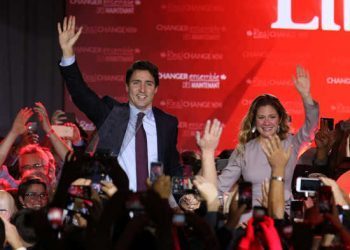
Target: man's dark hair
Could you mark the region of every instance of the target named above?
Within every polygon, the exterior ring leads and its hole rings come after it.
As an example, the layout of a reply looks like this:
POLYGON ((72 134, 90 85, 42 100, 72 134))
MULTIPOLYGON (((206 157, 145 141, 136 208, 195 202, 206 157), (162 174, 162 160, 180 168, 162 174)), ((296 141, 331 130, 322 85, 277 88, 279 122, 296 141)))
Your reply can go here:
POLYGON ((159 84, 159 74, 158 67, 154 64, 148 61, 143 61, 139 60, 135 62, 134 62, 128 70, 127 69, 126 76, 126 83, 129 84, 130 79, 135 70, 146 70, 153 76, 155 83, 156 88, 159 84))

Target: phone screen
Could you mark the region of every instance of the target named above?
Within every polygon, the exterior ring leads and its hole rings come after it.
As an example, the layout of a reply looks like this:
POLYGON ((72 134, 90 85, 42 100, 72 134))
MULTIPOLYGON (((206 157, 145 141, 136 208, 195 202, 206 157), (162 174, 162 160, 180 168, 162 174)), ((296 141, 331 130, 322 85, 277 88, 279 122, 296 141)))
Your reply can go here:
POLYGON ((238 204, 239 206, 245 204, 246 206, 246 210, 250 210, 252 207, 252 183, 250 182, 243 182, 239 183, 239 197, 238 204))
POLYGON ((309 178, 299 177, 297 180, 297 191, 300 192, 315 192, 319 190, 321 186, 321 181, 318 179, 313 178, 309 178))
POLYGON ((300 200, 294 200, 296 201, 291 201, 291 208, 290 212, 291 220, 295 222, 303 222, 304 218, 304 202, 300 200))
POLYGON ((67 210, 82 214, 83 215, 88 215, 89 213, 89 207, 92 207, 93 205, 92 201, 90 200, 77 197, 69 197, 69 199, 67 205, 67 210))
POLYGON ((192 179, 188 177, 173 177, 172 180, 172 186, 173 190, 172 190, 174 194, 182 194, 193 190, 193 188, 192 179))
POLYGON ((163 163, 161 162, 151 162, 150 175, 150 180, 152 183, 156 181, 162 174, 163 176, 163 168, 164 170, 163 163))

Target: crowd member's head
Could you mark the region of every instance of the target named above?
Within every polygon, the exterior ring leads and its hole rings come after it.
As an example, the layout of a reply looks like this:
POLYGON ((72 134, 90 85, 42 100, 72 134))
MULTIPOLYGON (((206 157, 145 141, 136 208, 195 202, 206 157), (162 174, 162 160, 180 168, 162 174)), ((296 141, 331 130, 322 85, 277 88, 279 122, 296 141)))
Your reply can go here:
POLYGON ((152 107, 152 104, 154 96, 157 92, 159 83, 159 75, 157 66, 147 61, 137 61, 127 70, 126 77, 126 90, 128 94, 129 102, 137 108, 141 110, 144 110, 152 107))
POLYGON ((25 247, 29 247, 34 245, 38 240, 38 239, 35 228, 35 224, 37 223, 33 214, 34 211, 30 209, 23 209, 21 210, 15 214, 11 221, 12 223, 16 228, 21 239, 22 243, 25 247))
POLYGON ((8 220, 12 217, 11 216, 17 212, 17 209, 14 198, 13 199, 12 195, 7 192, 3 190, 0 190, 0 215, 4 218, 8 220))
POLYGON ((28 208, 37 210, 47 206, 48 202, 48 194, 46 182, 38 178, 33 178, 29 177, 23 179, 18 188, 18 198, 23 208, 28 208))
POLYGON ((268 94, 264 94, 257 97, 252 103, 250 107, 248 112, 244 118, 242 122, 241 127, 239 134, 239 144, 237 148, 240 152, 244 152, 244 144, 253 139, 258 137, 267 138, 276 134, 280 137, 281 140, 285 138, 289 130, 288 123, 288 116, 286 111, 279 100, 279 99, 274 96, 268 94))
POLYGON ((49 177, 51 183, 53 177, 50 173, 53 171, 54 174, 55 170, 49 170, 55 167, 55 165, 50 163, 50 157, 49 157, 47 152, 43 148, 38 145, 34 144, 30 144, 22 148, 19 152, 19 168, 20 176, 22 177, 30 174, 34 172, 41 172, 48 177, 49 177))

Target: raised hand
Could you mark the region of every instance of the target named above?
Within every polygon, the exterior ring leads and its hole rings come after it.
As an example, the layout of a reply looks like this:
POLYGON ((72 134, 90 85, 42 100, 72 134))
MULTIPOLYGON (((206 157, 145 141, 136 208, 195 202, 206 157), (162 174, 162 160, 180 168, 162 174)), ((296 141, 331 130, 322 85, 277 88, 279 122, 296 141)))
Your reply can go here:
POLYGON ((21 109, 18 113, 12 125, 12 127, 11 131, 17 136, 22 134, 26 132, 27 131, 26 124, 29 119, 33 114, 33 112, 31 108, 26 107, 26 108, 21 109))
POLYGON ((41 123, 43 130, 47 133, 51 130, 51 126, 48 115, 46 109, 42 103, 40 102, 36 102, 35 105, 37 105, 33 108, 34 110, 37 114, 41 123))
POLYGON ((297 75, 293 76, 293 81, 296 88, 299 93, 302 97, 303 98, 307 98, 311 97, 310 90, 310 85, 311 87, 310 80, 310 76, 308 71, 301 66, 299 65, 298 64, 296 70, 296 74, 297 75))
POLYGON ((76 31, 76 25, 75 16, 69 16, 68 18, 66 17, 64 18, 62 27, 61 28, 61 23, 58 23, 57 25, 59 37, 59 43, 63 53, 63 57, 69 57, 74 55, 74 52, 73 47, 78 39, 82 31, 82 27, 79 28, 77 32, 76 31))
POLYGON ((212 123, 210 119, 207 121, 204 128, 204 129, 202 137, 199 131, 196 132, 196 141, 198 146, 200 147, 201 151, 212 151, 214 152, 219 142, 223 127, 220 121, 216 119, 214 119, 212 123))

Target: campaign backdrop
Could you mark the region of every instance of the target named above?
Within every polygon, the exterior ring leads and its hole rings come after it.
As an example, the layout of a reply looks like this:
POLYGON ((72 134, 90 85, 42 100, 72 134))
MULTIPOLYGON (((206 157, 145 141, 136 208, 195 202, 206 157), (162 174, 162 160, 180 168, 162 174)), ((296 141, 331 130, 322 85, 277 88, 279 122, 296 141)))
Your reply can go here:
MULTIPOLYGON (((121 101, 128 101, 125 89, 125 71, 135 60, 144 59, 152 61, 159 66, 161 81, 154 105, 179 118, 179 131, 178 146, 179 150, 197 150, 194 137, 196 130, 201 130, 207 119, 219 118, 225 126, 218 151, 236 146, 240 123, 255 96, 265 93, 273 94, 279 98, 292 118, 292 128, 297 129, 303 124, 304 114, 301 99, 293 85, 292 78, 297 64, 301 64, 309 70, 312 83, 312 96, 320 105, 322 117, 333 117, 337 120, 349 118, 350 110, 349 88, 350 80, 350 0, 210 0, 67 0, 67 15, 76 15, 78 26, 83 26, 83 33, 76 47, 77 58, 85 79, 91 88, 101 96, 109 95, 121 101)), ((65 103, 67 111, 79 112, 66 93, 65 103)), ((80 122, 88 131, 94 128, 83 114, 79 113, 80 122)))

